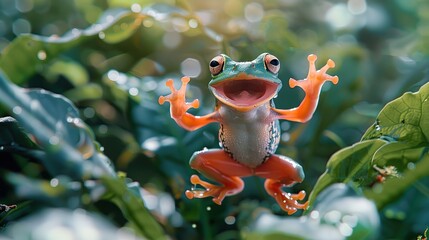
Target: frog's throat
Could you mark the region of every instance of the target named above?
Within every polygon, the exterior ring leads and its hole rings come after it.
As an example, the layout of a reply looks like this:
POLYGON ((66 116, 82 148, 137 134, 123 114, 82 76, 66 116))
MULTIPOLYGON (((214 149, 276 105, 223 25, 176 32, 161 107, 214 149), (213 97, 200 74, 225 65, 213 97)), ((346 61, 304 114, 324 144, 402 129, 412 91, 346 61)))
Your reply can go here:
POLYGON ((219 83, 211 86, 211 89, 216 98, 223 103, 240 111, 249 111, 269 101, 276 96, 279 89, 281 87, 280 84, 262 79, 252 78, 254 79, 237 79, 225 81, 219 83))

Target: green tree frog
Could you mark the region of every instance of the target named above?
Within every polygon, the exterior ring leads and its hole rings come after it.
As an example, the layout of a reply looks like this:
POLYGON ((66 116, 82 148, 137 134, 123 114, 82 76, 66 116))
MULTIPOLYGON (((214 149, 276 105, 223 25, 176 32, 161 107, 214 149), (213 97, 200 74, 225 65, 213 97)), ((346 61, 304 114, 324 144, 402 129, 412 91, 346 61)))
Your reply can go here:
POLYGON ((189 199, 211 197, 215 203, 220 205, 226 196, 236 194, 242 191, 244 187, 243 177, 255 175, 266 179, 264 185, 268 194, 274 198, 283 210, 290 214, 307 207, 308 202, 300 203, 305 197, 305 190, 293 195, 282 190, 304 180, 304 172, 300 165, 288 157, 275 154, 280 138, 279 119, 300 122, 306 122, 311 118, 317 106, 321 88, 324 82, 330 81, 337 85, 338 76, 327 75, 326 71, 335 66, 335 62, 329 59, 324 67, 317 71, 315 64, 317 57, 313 55, 308 55, 309 69, 307 78, 302 80, 289 79, 289 84, 291 88, 299 85, 305 92, 305 97, 298 107, 285 110, 275 108, 273 100, 282 86, 282 82, 278 77, 280 62, 276 57, 268 53, 263 53, 251 62, 236 62, 226 55, 222 54, 213 58, 208 65, 213 79, 209 83, 209 88, 217 100, 214 112, 203 116, 194 116, 186 111, 191 108, 198 108, 199 104, 198 99, 188 103, 185 99, 186 86, 190 81, 189 77, 183 77, 180 89, 175 89, 171 79, 166 82, 172 93, 167 96, 160 96, 159 103, 170 102, 170 115, 182 127, 191 131, 213 122, 220 123, 219 138, 221 149, 205 149, 194 153, 190 160, 190 166, 209 179, 219 184, 213 184, 202 180, 196 175, 191 175, 190 182, 195 185, 200 184, 203 188, 187 190, 185 194, 189 199))

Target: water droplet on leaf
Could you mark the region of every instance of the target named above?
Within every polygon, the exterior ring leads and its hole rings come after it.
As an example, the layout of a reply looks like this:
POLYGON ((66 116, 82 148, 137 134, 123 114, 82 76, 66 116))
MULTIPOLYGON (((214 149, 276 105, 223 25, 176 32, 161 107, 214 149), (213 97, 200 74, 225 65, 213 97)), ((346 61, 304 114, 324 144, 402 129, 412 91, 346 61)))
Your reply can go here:
POLYGON ((130 91, 128 91, 131 96, 137 96, 139 94, 139 90, 137 88, 133 87, 128 90, 130 91))
POLYGON ((140 4, 135 3, 131 5, 131 11, 136 13, 141 12, 142 8, 141 8, 140 4))
POLYGON ((22 113, 22 108, 19 106, 14 106, 12 110, 14 114, 18 115, 22 113))
POLYGON ((37 54, 37 57, 38 59, 43 61, 46 60, 47 56, 47 54, 44 50, 40 50, 37 54))
POLYGON ((60 141, 58 137, 56 136, 51 136, 53 137, 49 138, 49 143, 52 145, 57 145, 59 142, 60 141))
POLYGON ((50 181, 50 186, 53 187, 57 187, 59 183, 59 180, 56 178, 52 178, 50 181))
POLYGON ((227 216, 225 219, 225 223, 228 225, 232 225, 236 222, 236 218, 233 216, 227 216))
POLYGON ((105 37, 105 33, 103 32, 99 32, 98 36, 99 36, 100 39, 104 39, 105 37))

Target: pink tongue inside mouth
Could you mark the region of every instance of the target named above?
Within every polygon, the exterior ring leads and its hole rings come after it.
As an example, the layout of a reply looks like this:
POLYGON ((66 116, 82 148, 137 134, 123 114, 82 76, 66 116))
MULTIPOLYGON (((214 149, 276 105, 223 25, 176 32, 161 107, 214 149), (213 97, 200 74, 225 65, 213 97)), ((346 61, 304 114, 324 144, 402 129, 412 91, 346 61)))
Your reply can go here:
POLYGON ((246 90, 243 90, 238 93, 233 94, 235 95, 227 96, 231 98, 230 99, 239 104, 244 104, 256 101, 261 97, 260 94, 254 92, 250 92, 246 90))
POLYGON ((249 105, 253 104, 263 97, 266 91, 266 86, 262 82, 252 81, 236 81, 225 85, 224 90, 225 96, 232 100, 237 104, 242 105, 249 105))

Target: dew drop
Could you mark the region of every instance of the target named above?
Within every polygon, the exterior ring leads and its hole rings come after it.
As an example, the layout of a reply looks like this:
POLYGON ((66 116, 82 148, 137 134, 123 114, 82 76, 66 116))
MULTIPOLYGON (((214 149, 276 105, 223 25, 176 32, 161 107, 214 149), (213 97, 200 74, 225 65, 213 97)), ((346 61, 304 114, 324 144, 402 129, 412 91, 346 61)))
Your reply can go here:
POLYGON ((131 96, 136 96, 140 93, 139 92, 138 88, 133 87, 128 90, 130 91, 128 91, 131 96))
POLYGON ((195 19, 190 19, 188 22, 189 27, 192 28, 197 28, 198 26, 198 21, 195 19))
POLYGON ((409 162, 407 165, 407 167, 410 171, 411 170, 415 169, 415 164, 413 162, 409 162))
POLYGON ((320 217, 320 213, 317 211, 312 211, 310 214, 310 218, 315 220, 319 218, 320 217))
POLYGON ((233 216, 227 216, 225 219, 225 223, 228 225, 232 225, 236 222, 236 218, 233 216))
POLYGON ((83 110, 83 115, 87 118, 93 118, 95 115, 95 111, 92 107, 88 107, 83 110))
POLYGON ((57 145, 59 142, 60 141, 58 137, 56 136, 51 136, 53 137, 49 138, 49 143, 52 145, 57 145))
POLYGON ((4 150, 4 146, 0 146, 0 151, 3 151, 4 150))
POLYGON ((380 131, 381 130, 381 126, 380 125, 376 125, 375 128, 376 131, 380 131))
POLYGON ((43 61, 46 60, 47 56, 47 54, 44 50, 40 50, 39 52, 38 50, 37 57, 38 59, 43 61))
POLYGON ((31 110, 33 110, 33 111, 40 107, 40 102, 36 100, 31 100, 30 105, 31 110))
POLYGON ((131 5, 131 11, 136 13, 141 12, 142 8, 141 8, 140 4, 135 3, 131 5))
POLYGON ((12 110, 14 114, 18 115, 22 113, 22 108, 19 106, 14 106, 12 110))
POLYGON ((289 141, 291 136, 290 135, 289 133, 285 132, 281 134, 281 140, 284 142, 288 142, 289 141))
POLYGON ((211 211, 211 207, 209 206, 207 206, 206 209, 207 211, 211 211))
POLYGON ((192 223, 192 228, 196 228, 197 226, 198 225, 194 223, 193 225, 192 223))
POLYGON ((107 76, 110 80, 115 81, 117 81, 119 77, 119 72, 115 70, 110 70, 109 72, 108 70, 107 76))
POLYGON ((104 147, 102 146, 98 149, 102 152, 104 152, 104 147))
POLYGON ((99 133, 102 134, 106 134, 108 131, 108 127, 105 125, 100 125, 98 128, 99 133))
POLYGON ((59 183, 59 180, 56 178, 52 178, 50 181, 50 186, 53 187, 57 187, 59 183))
POLYGON ((104 32, 100 32, 99 31, 98 36, 100 39, 104 39, 105 37, 105 33, 104 32))

